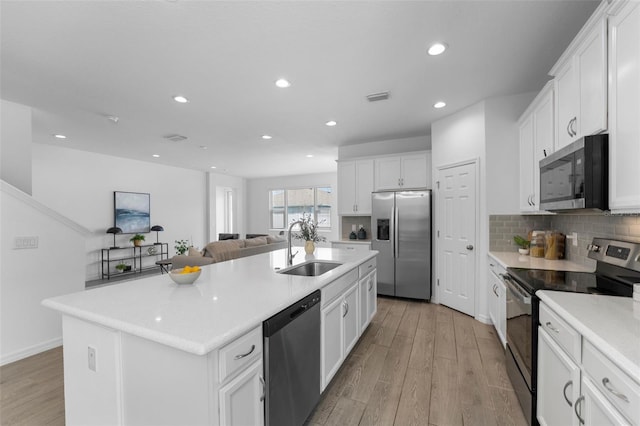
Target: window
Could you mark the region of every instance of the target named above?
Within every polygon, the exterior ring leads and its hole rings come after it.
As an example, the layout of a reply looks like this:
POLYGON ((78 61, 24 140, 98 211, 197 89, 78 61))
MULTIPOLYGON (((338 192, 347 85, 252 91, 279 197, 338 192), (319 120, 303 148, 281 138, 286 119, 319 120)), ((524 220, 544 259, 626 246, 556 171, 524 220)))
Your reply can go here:
POLYGON ((270 223, 271 229, 287 229, 290 223, 294 221, 299 220, 305 215, 310 214, 318 223, 318 228, 323 229, 331 229, 331 211, 333 203, 333 193, 331 187, 308 187, 306 188, 278 189, 269 191, 269 199, 270 223))

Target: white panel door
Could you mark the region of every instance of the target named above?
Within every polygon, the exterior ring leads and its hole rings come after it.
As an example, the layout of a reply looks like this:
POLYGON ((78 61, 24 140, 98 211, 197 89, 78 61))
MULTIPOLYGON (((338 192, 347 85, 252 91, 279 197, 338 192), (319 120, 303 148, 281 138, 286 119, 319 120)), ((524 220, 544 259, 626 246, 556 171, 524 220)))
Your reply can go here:
POLYGON ((534 164, 532 159, 533 155, 534 137, 533 116, 531 115, 520 124, 519 131, 519 157, 520 171, 519 175, 520 195, 519 205, 521 211, 536 211, 533 202, 534 192, 534 172, 533 168, 534 164))
POLYGON ((438 249, 437 253, 438 275, 437 282, 438 302, 471 316, 475 316, 476 254, 476 220, 479 210, 477 205, 476 164, 471 163, 440 170, 437 187, 438 193, 438 201, 436 207, 439 212, 437 220, 438 249))
POLYGON ((606 20, 603 19, 594 31, 590 34, 576 54, 579 76, 578 80, 580 105, 579 117, 577 121, 577 130, 578 136, 599 133, 607 129, 607 73, 606 20))
POLYGON ((356 183, 356 192, 355 196, 356 208, 356 213, 360 215, 368 214, 370 215, 372 211, 372 199, 371 194, 374 189, 374 160, 358 160, 356 163, 355 175, 356 183))
POLYGON ((579 95, 574 66, 571 59, 554 79, 555 84, 554 86, 556 109, 556 127, 557 131, 556 136, 556 150, 557 150, 569 144, 575 140, 577 129, 575 128, 578 117, 578 103, 577 99, 579 95))
POLYGON ((400 188, 401 165, 401 161, 400 157, 388 157, 386 158, 379 158, 375 160, 375 190, 384 190, 400 188))
POLYGON ((418 188, 426 188, 428 179, 427 166, 427 158, 426 154, 418 154, 414 155, 401 157, 402 167, 401 185, 403 189, 418 188))
POLYGON ((220 423, 224 425, 234 426, 253 425, 260 426, 264 424, 264 406, 263 399, 264 391, 262 375, 263 369, 262 359, 246 369, 237 377, 219 390, 220 423))

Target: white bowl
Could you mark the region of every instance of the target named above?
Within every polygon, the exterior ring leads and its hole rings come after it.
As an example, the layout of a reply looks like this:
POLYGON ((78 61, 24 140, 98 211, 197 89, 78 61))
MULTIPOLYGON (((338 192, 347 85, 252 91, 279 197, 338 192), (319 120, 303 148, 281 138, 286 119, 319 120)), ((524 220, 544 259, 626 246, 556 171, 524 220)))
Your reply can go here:
POLYGON ((182 268, 174 270, 170 271, 169 274, 170 278, 177 284, 191 284, 195 282, 201 274, 201 269, 196 272, 182 274, 182 268))

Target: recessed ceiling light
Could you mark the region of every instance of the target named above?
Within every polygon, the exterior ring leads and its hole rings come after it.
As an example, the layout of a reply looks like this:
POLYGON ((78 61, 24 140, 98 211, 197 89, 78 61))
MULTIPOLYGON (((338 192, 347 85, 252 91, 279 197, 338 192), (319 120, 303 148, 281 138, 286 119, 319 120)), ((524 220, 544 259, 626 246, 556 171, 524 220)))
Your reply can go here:
POLYGON ((326 126, 332 127, 337 125, 337 122, 333 120, 330 120, 325 123, 326 126))
POLYGON ((218 167, 214 166, 209 167, 212 169, 216 169, 218 167))
POLYGON ((161 156, 157 154, 155 154, 151 155, 155 158, 159 158, 161 156))
POLYGON ((440 102, 436 102, 433 106, 435 108, 442 108, 446 106, 446 103, 442 101, 438 101, 440 102))
POLYGON ((177 95, 173 97, 174 100, 179 103, 188 103, 189 101, 187 98, 181 95, 177 95))
POLYGON ((65 135, 59 134, 54 134, 53 136, 58 139, 66 139, 67 137, 65 135))
POLYGON ((272 139, 272 136, 268 135, 264 134, 266 135, 262 135, 261 138, 265 140, 268 140, 272 139))
POLYGON ((287 88, 291 86, 291 83, 287 80, 283 78, 279 79, 275 82, 275 84, 276 86, 280 88, 287 88))
POLYGON ((312 158, 315 157, 311 154, 307 154, 306 157, 308 158, 312 158))
POLYGON ((439 43, 439 42, 431 45, 428 50, 428 54, 432 56, 440 55, 441 54, 447 49, 447 45, 444 43, 439 43))
POLYGON ((200 150, 201 149, 205 150, 209 148, 206 146, 200 146, 200 150))

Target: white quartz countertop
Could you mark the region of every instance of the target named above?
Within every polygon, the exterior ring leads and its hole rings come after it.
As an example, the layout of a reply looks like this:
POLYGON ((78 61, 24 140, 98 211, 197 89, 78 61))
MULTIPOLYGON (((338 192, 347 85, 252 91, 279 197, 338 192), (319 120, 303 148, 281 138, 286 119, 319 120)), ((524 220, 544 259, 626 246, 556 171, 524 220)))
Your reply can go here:
POLYGON ((306 256, 300 247, 293 247, 299 252, 294 259, 294 264, 315 260, 338 261, 342 265, 318 277, 295 276, 276 273, 276 268, 284 269, 286 265, 286 249, 204 266, 201 275, 193 285, 176 285, 167 274, 97 288, 43 300, 43 305, 65 314, 199 355, 203 355, 220 347, 259 325, 265 320, 314 291, 323 287, 367 260, 376 256, 377 251, 357 252, 326 248, 317 248, 314 255, 306 256))
POLYGON ((567 260, 549 260, 542 258, 531 257, 530 255, 521 255, 516 252, 493 252, 493 251, 488 254, 505 268, 511 267, 518 268, 538 269, 564 271, 577 272, 593 272, 596 268, 592 268, 567 260))
POLYGON ((540 299, 556 312, 597 348, 601 351, 640 385, 640 302, 635 302, 631 297, 621 297, 541 290, 535 293, 540 299))
POLYGON ((335 240, 331 241, 332 243, 353 244, 371 244, 372 240, 370 239, 362 239, 358 240, 348 239, 341 239, 339 240, 335 240))

